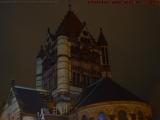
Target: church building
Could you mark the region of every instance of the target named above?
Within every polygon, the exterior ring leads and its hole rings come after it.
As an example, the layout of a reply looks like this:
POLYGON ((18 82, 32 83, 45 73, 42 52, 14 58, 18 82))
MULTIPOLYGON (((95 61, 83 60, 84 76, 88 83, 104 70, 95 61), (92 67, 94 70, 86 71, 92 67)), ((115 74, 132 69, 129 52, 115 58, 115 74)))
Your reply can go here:
POLYGON ((40 50, 36 58, 36 88, 34 89, 26 88, 18 86, 12 86, 11 91, 11 96, 9 96, 3 109, 1 116, 2 120, 152 120, 152 111, 150 105, 146 102, 127 90, 116 83, 112 79, 110 63, 108 51, 109 47, 107 39, 106 39, 102 28, 100 28, 99 33, 96 40, 88 30, 86 23, 80 21, 71 8, 70 7, 60 24, 53 34, 48 27, 48 35, 46 40, 46 44, 41 46, 40 50), (11 103, 16 103, 18 111, 14 114, 13 106, 11 103), (12 114, 13 117, 5 117, 12 114), (13 97, 16 100, 13 102, 13 97), (18 112, 19 117, 16 117, 18 112), (27 118, 24 116, 28 116, 27 118))

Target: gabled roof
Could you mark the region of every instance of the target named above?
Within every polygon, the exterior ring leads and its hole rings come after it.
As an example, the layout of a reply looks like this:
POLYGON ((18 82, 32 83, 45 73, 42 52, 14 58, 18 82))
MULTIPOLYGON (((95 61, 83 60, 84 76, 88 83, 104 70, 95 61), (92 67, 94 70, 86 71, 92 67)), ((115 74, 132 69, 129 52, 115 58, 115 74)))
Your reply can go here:
POLYGON ((95 46, 96 45, 96 41, 95 40, 91 34, 88 30, 86 23, 87 22, 83 22, 83 27, 80 33, 78 39, 80 39, 76 41, 81 43, 80 44, 82 43, 83 45, 82 46, 85 44, 87 47, 88 48, 92 46, 95 46))
POLYGON ((77 105, 77 107, 83 106, 96 103, 100 102, 111 101, 125 101, 123 100, 132 101, 143 101, 135 95, 130 92, 116 83, 112 80, 108 79, 102 79, 104 80, 100 80, 86 88, 82 94, 81 98, 77 105))
POLYGON ((51 32, 49 27, 48 29, 47 33, 48 31, 47 44, 48 46, 52 46, 54 42, 55 44, 56 41, 56 36, 52 33, 51 32))
POLYGON ((54 34, 52 33, 51 32, 49 27, 48 29, 48 37, 50 37, 52 41, 55 41, 56 39, 54 34))
POLYGON ((99 46, 108 45, 107 41, 103 33, 102 28, 100 28, 100 32, 97 43, 99 46))
POLYGON ((45 50, 46 54, 50 54, 50 51, 52 51, 56 42, 56 36, 52 33, 50 32, 50 28, 48 28, 48 38, 47 36, 44 52, 45 50))
POLYGON ((83 27, 83 25, 77 17, 73 12, 74 11, 69 10, 61 23, 56 32, 56 36, 63 35, 65 35, 69 37, 74 39, 78 37, 83 27))
POLYGON ((15 86, 14 85, 13 90, 15 95, 21 110, 25 113, 28 113, 33 114, 39 112, 42 107, 46 107, 47 105, 46 101, 49 96, 48 95, 47 91, 41 90, 32 89, 23 87, 15 86))

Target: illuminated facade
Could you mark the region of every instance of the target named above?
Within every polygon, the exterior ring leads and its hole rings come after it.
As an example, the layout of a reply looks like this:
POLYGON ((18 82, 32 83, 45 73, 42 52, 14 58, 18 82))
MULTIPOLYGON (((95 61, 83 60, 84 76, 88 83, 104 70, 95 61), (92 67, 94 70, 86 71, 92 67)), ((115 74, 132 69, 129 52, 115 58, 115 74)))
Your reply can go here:
POLYGON ((71 120, 151 120, 152 116, 151 108, 148 103, 147 103, 117 84, 112 80, 110 67, 109 65, 108 44, 101 28, 98 37, 98 39, 94 39, 90 32, 88 30, 85 22, 82 23, 76 16, 72 10, 69 10, 55 32, 56 33, 51 33, 48 28, 48 36, 47 41, 45 46, 41 48, 37 58, 37 71, 42 71, 37 74, 37 88, 42 88, 48 90, 54 102, 54 111, 60 115, 66 116, 71 120))
POLYGON ((37 58, 37 85, 36 83, 37 88, 41 88, 49 90, 56 102, 56 107, 62 115, 67 112, 74 107, 77 100, 83 89, 99 80, 101 78, 111 78, 111 73, 109 64, 108 53, 108 44, 104 37, 102 29, 100 31, 98 41, 96 41, 88 31, 85 23, 81 23, 80 21, 70 9, 67 14, 58 28, 55 34, 52 34, 49 29, 48 34, 47 43, 44 49, 42 46, 39 54, 37 58), (62 106, 65 107, 66 108, 62 108, 62 106))
POLYGON ((85 22, 82 23, 77 17, 71 9, 70 9, 54 33, 51 33, 49 28, 48 33, 46 44, 41 46, 41 48, 37 56, 36 71, 36 89, 32 89, 13 86, 11 89, 11 91, 14 97, 10 97, 7 101, 1 116, 2 120, 152 120, 152 112, 149 104, 128 91, 116 83, 112 80, 108 51, 109 46, 104 34, 102 28, 100 28, 98 39, 95 39, 88 30, 85 22), (17 112, 19 116, 20 117, 6 117, 10 115, 16 116, 17 112), (14 101, 15 105, 9 104, 9 101, 14 101), (17 109, 17 111, 15 114, 13 108, 17 109), (24 109, 26 104, 28 110, 24 109))

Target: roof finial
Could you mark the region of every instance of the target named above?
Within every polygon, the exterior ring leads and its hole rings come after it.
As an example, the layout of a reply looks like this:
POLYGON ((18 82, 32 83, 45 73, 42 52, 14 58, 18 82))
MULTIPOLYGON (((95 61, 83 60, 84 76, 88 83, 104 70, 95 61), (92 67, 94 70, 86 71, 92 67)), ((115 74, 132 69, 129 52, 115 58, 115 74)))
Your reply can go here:
POLYGON ((84 21, 83 20, 83 25, 86 26, 86 22, 84 21))
POLYGON ((11 83, 11 87, 14 87, 15 85, 15 80, 12 80, 11 83))
POLYGON ((103 30, 102 27, 100 27, 100 31, 102 34, 103 30))
POLYGON ((69 11, 71 11, 72 5, 71 4, 71 0, 68 0, 68 5, 69 11))
POLYGON ((48 33, 50 33, 50 28, 48 26, 48 30, 47 28, 48 33))
POLYGON ((70 11, 71 11, 71 7, 72 7, 71 3, 68 4, 69 10, 70 11))

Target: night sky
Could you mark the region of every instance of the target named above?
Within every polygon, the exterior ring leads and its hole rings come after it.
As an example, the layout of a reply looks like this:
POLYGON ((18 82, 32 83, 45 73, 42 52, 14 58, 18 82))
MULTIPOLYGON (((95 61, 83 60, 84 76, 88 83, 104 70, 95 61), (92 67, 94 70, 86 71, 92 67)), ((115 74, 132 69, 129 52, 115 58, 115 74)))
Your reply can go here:
MULTIPOLYGON (((153 108, 154 116, 155 120, 160 120, 160 47, 160 6, 143 4, 130 5, 100 4, 88 4, 87 0, 77 0, 72 2, 72 9, 82 22, 86 21, 88 29, 95 38, 98 38, 99 29, 101 26, 110 46, 110 60, 113 79, 121 85, 137 95, 150 102, 153 108)), ((31 87, 35 87, 36 56, 39 50, 41 44, 45 43, 47 36, 47 28, 50 27, 52 32, 56 30, 68 10, 68 5, 67 0, 57 0, 45 2, 36 2, 30 1, 21 2, 23 1, 11 2, 2 2, 0 1, 0 68, 0 104, 2 104, 5 100, 8 94, 11 80, 16 80, 16 84, 31 87)))

